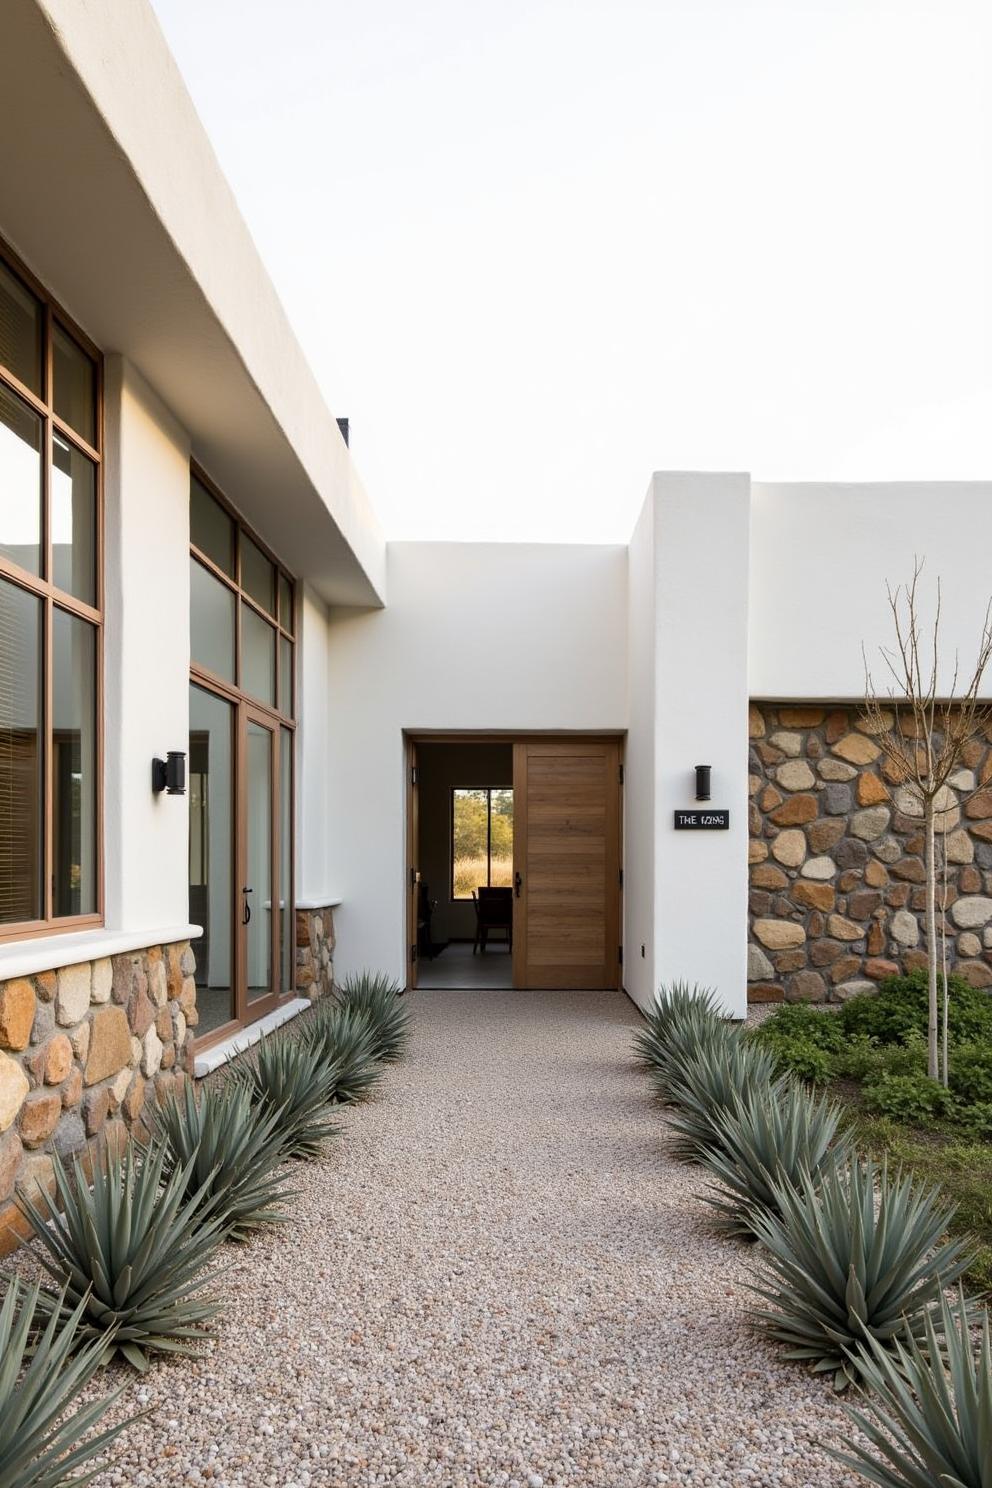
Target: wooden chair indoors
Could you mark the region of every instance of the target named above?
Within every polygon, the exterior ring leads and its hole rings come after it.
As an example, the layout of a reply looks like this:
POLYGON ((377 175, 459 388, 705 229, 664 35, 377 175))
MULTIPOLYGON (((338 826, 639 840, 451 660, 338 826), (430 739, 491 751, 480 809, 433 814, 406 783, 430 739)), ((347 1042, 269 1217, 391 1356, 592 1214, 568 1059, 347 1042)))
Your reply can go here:
POLYGON ((508 887, 479 887, 477 891, 473 891, 473 902, 476 918, 476 930, 473 952, 485 953, 489 936, 492 931, 504 933, 508 948, 512 950, 513 890, 508 887))

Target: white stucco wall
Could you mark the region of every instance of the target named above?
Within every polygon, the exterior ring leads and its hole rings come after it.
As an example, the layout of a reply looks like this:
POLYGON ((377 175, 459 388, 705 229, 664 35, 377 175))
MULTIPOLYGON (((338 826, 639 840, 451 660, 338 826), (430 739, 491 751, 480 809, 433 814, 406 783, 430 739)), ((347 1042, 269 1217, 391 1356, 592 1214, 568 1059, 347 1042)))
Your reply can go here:
POLYGON ((403 730, 612 731, 626 728, 626 550, 621 546, 390 544, 387 550, 388 607, 377 612, 333 611, 330 632, 330 694, 334 707, 327 765, 330 874, 344 901, 336 915, 338 975, 368 965, 405 979, 405 785, 403 730))
POLYGON ((189 447, 184 433, 136 371, 119 356, 106 361, 105 764, 105 880, 107 928, 131 931, 186 923, 188 916, 188 798, 151 792, 151 761, 171 750, 188 750, 189 624, 189 447))
POLYGON ((850 485, 754 483, 751 502, 749 651, 751 692, 757 698, 843 700, 864 695, 863 643, 879 686, 885 681, 877 647, 892 644, 893 634, 885 589, 887 579, 895 587, 911 578, 916 555, 927 560, 920 586, 927 613, 938 575, 942 581, 942 654, 952 667, 955 649, 959 650, 963 669, 971 669, 992 584, 992 483, 924 483, 850 485))
POLYGON ((657 694, 655 499, 652 481, 628 550, 628 731, 625 754, 624 885, 624 984, 631 997, 642 1007, 648 1007, 655 988, 656 878, 655 773, 657 694))
POLYGON ((714 987, 728 1013, 740 1017, 746 1012, 747 819, 748 561, 750 482, 747 475, 663 474, 654 477, 656 575, 655 926, 655 975, 659 984, 681 979, 714 987), (694 767, 701 762, 712 765, 712 807, 730 809, 730 828, 725 831, 674 831, 674 810, 694 807, 694 767))
MULTIPOLYGON (((332 832, 329 817, 329 739, 336 705, 330 695, 329 646, 329 612, 321 599, 311 590, 304 587, 298 610, 299 640, 297 664, 297 717, 296 866, 298 903, 326 904, 336 897, 336 886, 330 881, 330 855, 332 832)), ((343 717, 347 712, 347 703, 342 698, 336 711, 343 717)))

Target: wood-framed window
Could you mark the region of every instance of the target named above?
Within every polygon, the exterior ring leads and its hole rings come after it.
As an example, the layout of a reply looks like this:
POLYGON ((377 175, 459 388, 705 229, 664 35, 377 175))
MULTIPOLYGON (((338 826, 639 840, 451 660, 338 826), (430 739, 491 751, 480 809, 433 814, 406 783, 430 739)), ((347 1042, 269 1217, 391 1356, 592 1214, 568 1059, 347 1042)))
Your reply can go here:
POLYGON ((479 887, 509 887, 513 881, 513 787, 453 787, 451 793, 451 823, 450 884, 452 901, 469 900, 479 887))
POLYGON ((99 351, 10 252, 0 242, 0 941, 82 928, 103 922, 102 802, 103 580, 103 367, 99 351))
POLYGON ((190 806, 189 899, 191 921, 204 927, 197 949, 198 1040, 202 1045, 262 1016, 295 988, 294 811, 296 588, 292 577, 198 466, 191 467, 190 508, 190 806))

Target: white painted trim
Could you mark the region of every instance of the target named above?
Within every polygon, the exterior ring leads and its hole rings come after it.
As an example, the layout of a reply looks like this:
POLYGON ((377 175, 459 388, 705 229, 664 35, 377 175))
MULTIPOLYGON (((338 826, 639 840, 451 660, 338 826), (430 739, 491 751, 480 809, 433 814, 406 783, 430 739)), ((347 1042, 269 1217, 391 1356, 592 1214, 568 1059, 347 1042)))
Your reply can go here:
POLYGON ((310 896, 296 901, 296 909, 306 911, 338 907, 342 902, 340 897, 331 894, 321 897, 310 896))
POLYGON ((264 1017, 195 1055, 194 1064, 194 1076, 198 1079, 211 1073, 258 1043, 262 1036, 270 1033, 313 1005, 307 998, 296 998, 275 1009, 264 1017))
POLYGON ((202 935, 202 927, 190 923, 132 931, 111 931, 103 928, 75 933, 50 935, 11 943, 0 947, 0 981, 28 975, 137 950, 194 939, 202 935))

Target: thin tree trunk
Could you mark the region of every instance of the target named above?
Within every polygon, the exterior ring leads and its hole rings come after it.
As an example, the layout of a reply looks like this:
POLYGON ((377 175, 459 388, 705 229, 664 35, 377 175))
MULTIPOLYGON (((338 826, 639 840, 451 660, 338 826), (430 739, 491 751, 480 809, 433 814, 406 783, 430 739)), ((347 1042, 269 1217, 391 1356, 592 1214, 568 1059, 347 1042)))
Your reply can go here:
POLYGON ((941 1044, 940 1079, 945 1089, 949 1087, 948 1049, 949 995, 948 976, 947 936, 948 880, 946 826, 945 818, 945 830, 941 838, 942 893, 941 938, 942 1003, 941 1012, 941 1044))
POLYGON ((936 1081, 939 1077, 938 1054, 938 1005, 937 970, 938 950, 936 928, 936 878, 934 805, 932 797, 924 797, 925 852, 926 858, 926 925, 928 964, 928 1076, 936 1081))

